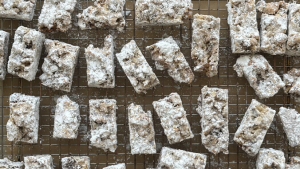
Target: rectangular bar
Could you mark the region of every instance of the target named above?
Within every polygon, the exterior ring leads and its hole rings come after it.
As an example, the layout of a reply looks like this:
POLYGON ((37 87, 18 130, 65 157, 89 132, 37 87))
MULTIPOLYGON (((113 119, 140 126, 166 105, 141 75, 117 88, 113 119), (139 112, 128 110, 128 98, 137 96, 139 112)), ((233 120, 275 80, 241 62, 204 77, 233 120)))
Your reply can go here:
POLYGON ((198 100, 199 102, 199 107, 196 109, 201 118, 201 126, 202 130, 201 135, 202 143, 205 147, 207 149, 211 152, 215 154, 222 152, 225 154, 229 153, 228 149, 229 141, 228 117, 228 89, 210 88, 204 86, 201 91, 202 95, 200 95, 198 100))
POLYGON ((26 95, 18 93, 12 93, 14 94, 10 95, 9 101, 10 111, 10 117, 8 121, 6 126, 7 132, 7 137, 8 141, 13 141, 17 143, 20 142, 26 143, 33 144, 38 142, 39 118, 39 112, 40 98, 38 97, 26 95))
POLYGON ((54 169, 53 163, 53 159, 51 155, 38 155, 36 156, 30 156, 24 157, 25 167, 25 169, 54 169))
POLYGON ((157 169, 174 168, 174 169, 177 168, 186 168, 205 169, 207 156, 203 154, 190 152, 176 149, 165 147, 163 147, 160 154, 160 157, 159 157, 157 169))
POLYGON ((219 51, 220 28, 220 19, 210 15, 203 15, 195 14, 192 26, 193 30, 192 39, 192 51, 191 56, 193 60, 195 65, 194 70, 196 72, 206 72, 206 76, 208 77, 212 77, 218 75, 219 51))
POLYGON ((55 112, 54 129, 53 134, 53 138, 74 139, 76 139, 78 134, 78 127, 79 129, 81 119, 80 114, 79 105, 71 100, 69 98, 67 95, 65 95, 58 98, 57 101, 55 112))
POLYGON ((285 157, 283 152, 278 150, 274 150, 273 148, 268 148, 270 149, 261 148, 259 152, 256 163, 256 169, 269 169, 267 168, 285 169, 285 157))
POLYGON ((61 159, 62 165, 62 169, 90 169, 90 158, 87 156, 73 156, 69 157, 65 157, 61 159))
POLYGON ((93 45, 89 45, 85 50, 85 56, 87 64, 87 77, 88 85, 89 87, 106 88, 114 88, 115 86, 115 77, 114 73, 115 69, 114 60, 114 45, 113 38, 110 34, 105 38, 104 42, 104 46, 102 49, 98 48, 94 48, 94 46, 93 45))
POLYGON ((287 18, 288 4, 283 1, 266 3, 264 0, 260 0, 257 4, 257 11, 262 12, 261 19, 261 28, 260 32, 261 42, 261 51, 273 55, 282 55, 286 53, 287 29, 287 18))
POLYGON ((16 30, 14 37, 14 42, 12 46, 11 53, 9 57, 8 66, 7 70, 10 74, 18 76, 27 80, 27 81, 31 81, 35 80, 36 72, 37 74, 39 62, 45 38, 45 35, 36 30, 21 26, 16 30))
POLYGON ((247 0, 249 1, 241 0, 229 0, 226 6, 227 6, 228 12, 228 19, 227 19, 230 29, 231 45, 231 49, 232 53, 256 53, 260 51, 260 38, 258 29, 257 24, 256 10, 255 5, 255 0, 247 0))
POLYGON ((92 146, 103 149, 105 151, 110 150, 108 151, 115 152, 117 146, 117 133, 116 112, 117 107, 116 102, 116 100, 112 99, 102 99, 100 100, 90 100, 89 103, 90 122, 91 130, 91 136, 90 141, 92 146))
POLYGON ((8 160, 10 159, 5 158, 4 159, 0 159, 0 168, 3 169, 23 169, 24 165, 24 163, 22 162, 15 162, 8 160))
POLYGON ((8 53, 9 39, 9 35, 11 35, 7 32, 0 30, 0 80, 5 80, 5 77, 7 72, 6 68, 8 59, 8 53))
POLYGON ((33 18, 37 0, 2 0, 0 4, 0 17, 3 18, 10 18, 20 20, 31 21, 33 18))
POLYGON ((155 62, 156 69, 159 70, 163 70, 167 69, 169 76, 170 76, 177 82, 182 83, 186 83, 191 84, 194 79, 194 75, 190 67, 183 54, 180 50, 180 48, 175 41, 172 36, 169 37, 164 39, 150 46, 147 46, 146 49, 147 51, 151 52, 152 58, 155 62))
POLYGON ((258 152, 266 134, 272 122, 275 115, 276 111, 259 102, 254 99, 252 99, 252 101, 245 114, 241 123, 234 136, 234 140, 247 154, 251 156, 255 156, 258 152))
POLYGON ((172 25, 176 25, 183 24, 184 20, 190 19, 192 17, 193 3, 189 0, 179 0, 181 1, 173 0, 137 0, 135 6, 135 22, 137 26, 159 26, 163 25, 165 26, 172 25))
POLYGON ((300 27, 299 22, 300 8, 300 4, 296 4, 296 2, 289 4, 288 24, 288 32, 287 49, 286 54, 289 56, 300 56, 300 27))
POLYGON ((109 167, 105 167, 102 169, 126 169, 126 167, 125 163, 120 163, 120 164, 108 166, 109 167))
POLYGON ((236 74, 240 77, 246 76, 245 77, 248 81, 250 85, 254 90, 257 96, 261 99, 273 97, 281 88, 285 85, 278 74, 274 71, 272 67, 265 58, 261 55, 243 55, 237 59, 236 63, 233 67, 233 69, 238 73, 236 74))
POLYGON ((157 100, 159 101, 154 101, 152 104, 159 117, 161 121, 161 124, 164 130, 164 132, 167 137, 170 144, 175 144, 187 139, 193 138, 194 136, 191 130, 191 128, 188 120, 186 116, 186 112, 183 107, 181 99, 178 93, 171 93, 171 94, 163 99, 157 100))
POLYGON ((300 69, 293 68, 285 74, 283 76, 283 80, 285 84, 284 88, 283 88, 285 93, 290 95, 291 97, 295 99, 296 102, 300 102, 300 69))
POLYGON ((39 17, 38 22, 39 31, 44 32, 56 32, 58 31, 65 32, 72 27, 72 20, 71 15, 74 11, 77 0, 66 0, 60 1, 54 0, 44 0, 44 3, 39 17))
POLYGON ((300 146, 300 122, 300 114, 294 109, 289 109, 282 107, 281 107, 278 113, 282 123, 283 127, 284 130, 287 136, 288 142, 289 140, 289 145, 292 147, 300 146))
POLYGON ((130 138, 131 154, 155 154, 156 152, 155 134, 152 117, 151 111, 144 112, 141 106, 140 105, 136 105, 133 103, 129 105, 128 110, 128 122, 129 124, 130 138))
POLYGON ((42 68, 43 74, 39 77, 43 85, 54 89, 55 90, 59 90, 67 92, 71 91, 72 82, 75 69, 77 62, 79 51, 79 47, 55 40, 46 39, 45 41, 45 45, 46 51, 48 54, 44 59, 44 64, 43 62, 42 68))
POLYGON ((138 94, 145 93, 147 89, 148 90, 154 87, 160 83, 158 79, 152 69, 149 65, 139 48, 134 40, 131 40, 130 42, 125 45, 122 49, 120 53, 116 54, 116 56, 121 66, 133 87, 138 94))

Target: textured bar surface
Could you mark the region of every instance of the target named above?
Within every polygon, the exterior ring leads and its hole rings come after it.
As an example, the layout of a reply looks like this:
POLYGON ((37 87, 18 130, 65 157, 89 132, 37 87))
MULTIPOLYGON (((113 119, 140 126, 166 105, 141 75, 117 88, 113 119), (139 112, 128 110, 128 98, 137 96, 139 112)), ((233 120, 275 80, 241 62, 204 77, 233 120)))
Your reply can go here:
POLYGON ((3 169, 23 169, 24 165, 24 163, 22 162, 15 162, 8 160, 10 159, 5 158, 4 159, 0 159, 0 168, 3 169))
POLYGON ((114 165, 102 168, 105 169, 126 169, 125 163, 121 163, 121 164, 114 165))
POLYGON ((62 158, 61 163, 62 161, 62 169, 90 169, 90 158, 87 156, 72 156, 70 157, 66 157, 62 158))
POLYGON ((5 80, 5 77, 7 72, 6 68, 8 59, 8 51, 9 39, 9 35, 11 35, 7 32, 0 30, 0 80, 5 80))
POLYGON ((299 169, 300 167, 300 157, 296 156, 292 157, 290 159, 290 164, 286 164, 286 169, 299 169))
POLYGON ((300 69, 293 68, 285 74, 283 76, 283 80, 285 84, 284 88, 284 92, 287 94, 288 94, 296 100, 294 101, 300 102, 300 69))
POLYGON ((36 156, 30 156, 24 157, 25 167, 25 169, 54 169, 53 163, 53 159, 51 155, 38 155, 36 156))
POLYGON ((300 4, 296 4, 296 2, 289 4, 288 24, 288 31, 287 50, 287 55, 292 56, 300 56, 300 22, 299 18, 300 12, 300 4))
POLYGON ((273 149, 274 148, 267 149, 261 148, 263 149, 260 149, 257 159, 256 165, 256 169, 269 169, 273 168, 280 169, 285 169, 285 160, 284 153, 281 151, 273 149))
POLYGON ((0 7, 0 17, 5 18, 11 18, 20 20, 31 21, 33 18, 37 0, 1 0, 0 7))

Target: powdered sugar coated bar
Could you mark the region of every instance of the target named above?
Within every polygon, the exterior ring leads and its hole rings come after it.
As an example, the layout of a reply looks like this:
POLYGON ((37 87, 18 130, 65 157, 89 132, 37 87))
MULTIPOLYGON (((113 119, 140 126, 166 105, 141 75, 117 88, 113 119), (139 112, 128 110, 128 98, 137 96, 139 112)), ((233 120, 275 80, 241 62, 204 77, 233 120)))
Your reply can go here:
POLYGON ((24 157, 25 167, 25 169, 54 169, 53 163, 53 159, 51 155, 38 155, 36 156, 30 156, 24 157))
POLYGON ((115 86, 115 77, 114 73, 115 69, 114 60, 114 47, 113 36, 109 35, 105 38, 104 42, 104 46, 102 49, 98 48, 94 48, 94 46, 93 45, 89 45, 85 50, 85 54, 87 65, 87 77, 88 85, 89 87, 108 88, 114 88, 115 86))
POLYGON ((91 145, 104 150, 105 151, 110 150, 108 151, 115 152, 117 146, 117 133, 116 112, 117 107, 116 102, 116 100, 110 99, 102 99, 100 100, 90 100, 89 102, 89 106, 91 131, 91 135, 90 142, 91 140, 91 145))
POLYGON ((31 81, 35 79, 35 75, 36 75, 43 45, 45 38, 44 34, 43 34, 38 31, 26 27, 20 26, 16 31, 14 37, 14 41, 9 58, 8 65, 8 73, 18 76, 27 80, 27 81, 31 81))
POLYGON ((90 169, 90 158, 87 156, 72 156, 70 157, 66 157, 62 158, 61 163, 62 161, 62 169, 90 169))
POLYGON ((178 25, 183 23, 185 19, 190 19, 192 16, 193 3, 189 0, 179 0, 181 1, 173 0, 137 0, 135 6, 135 19, 136 25, 140 26, 144 26, 173 25, 178 25))
POLYGON ((300 12, 300 4, 296 4, 295 2, 289 4, 288 24, 288 35, 287 46, 287 50, 286 52, 288 56, 300 56, 300 22, 299 18, 300 12))
POLYGON ((285 169, 285 160, 284 153, 281 151, 272 149, 272 148, 267 149, 261 148, 263 149, 260 149, 256 163, 256 169, 263 169, 272 168, 281 169, 285 169))
POLYGON ((228 89, 210 88, 204 86, 201 91, 202 95, 200 95, 198 100, 199 104, 197 111, 201 117, 201 126, 202 130, 201 134, 202 144, 211 152, 215 154, 222 152, 225 154, 229 153, 228 149, 229 141, 228 118, 228 89))
POLYGON ((285 84, 284 88, 284 92, 287 94, 289 94, 298 102, 300 102, 300 69, 293 68, 285 74, 283 76, 283 80, 285 84))
POLYGON ((7 139, 10 141, 28 143, 30 144, 37 143, 38 139, 39 121, 39 111, 40 99, 39 97, 31 96, 26 95, 18 93, 12 93, 14 94, 10 95, 9 101, 10 111, 10 117, 8 121, 6 126, 7 132, 7 139))
POLYGON ((128 118, 129 124, 130 136, 131 154, 154 154, 156 153, 155 134, 152 117, 151 111, 144 112, 141 106, 140 105, 136 105, 132 103, 132 104, 129 105, 128 110, 128 118))
POLYGON ((6 71, 7 73, 6 68, 8 57, 8 53, 9 37, 9 33, 8 33, 4 31, 0 30, 0 80, 5 80, 6 73, 6 71))
POLYGON ((291 158, 290 159, 290 164, 286 164, 286 169, 299 169, 300 167, 300 157, 296 156, 295 156, 291 158))
POLYGON ((45 42, 46 52, 48 53, 47 57, 44 58, 44 62, 42 66, 43 73, 40 77, 40 79, 43 85, 54 89, 55 90, 61 90, 63 91, 70 92, 72 84, 73 76, 77 62, 79 52, 79 48, 78 46, 74 46, 66 43, 54 40, 46 39, 45 42))
POLYGON ((219 53, 220 23, 220 18, 216 18, 212 16, 208 15, 203 15, 195 14, 192 26, 193 30, 192 41, 192 52, 191 56, 194 61, 195 64, 194 71, 199 72, 206 72, 207 77, 212 77, 216 75, 217 75, 218 71, 219 53))
POLYGON ((151 52, 152 58, 155 61, 156 69, 160 70, 164 70, 167 69, 169 75, 177 82, 182 83, 186 83, 191 84, 194 79, 194 75, 190 67, 183 54, 180 50, 180 48, 172 37, 168 37, 150 46, 147 46, 146 49, 147 50, 151 52))
POLYGON ((125 163, 121 163, 121 164, 114 165, 102 168, 105 169, 126 169, 126 167, 125 163))
POLYGON ((37 0, 1 0, 0 7, 0 17, 3 18, 12 18, 20 20, 30 21, 33 19, 34 13, 34 8, 35 10, 37 0))
POLYGON ((163 99, 161 99, 152 103, 154 108, 158 115, 161 121, 161 124, 164 129, 164 132, 167 137, 170 144, 174 144, 190 138, 193 138, 194 136, 191 130, 190 125, 187 119, 186 115, 186 111, 184 110, 180 96, 176 93, 171 93, 171 94, 163 99))
POLYGON ((22 162, 15 162, 8 160, 10 159, 5 158, 4 159, 0 159, 0 168, 3 169, 23 169, 24 165, 24 163, 22 162))
POLYGON ((181 150, 173 149, 174 148, 163 147, 160 154, 160 157, 159 157, 157 169, 173 168, 176 169, 190 168, 197 169, 205 169, 207 156, 203 154, 190 152, 181 150))
POLYGON ((120 53, 116 54, 116 56, 126 75, 137 93, 146 93, 146 90, 150 89, 161 83, 160 82, 154 73, 151 67, 150 67, 142 53, 136 44, 134 40, 131 40, 130 42, 125 45, 122 49, 120 53))
POLYGON ((256 95, 261 99, 273 97, 284 85, 284 84, 280 77, 273 69, 266 59, 261 55, 243 55, 237 59, 236 63, 233 67, 239 77, 245 76, 245 77, 248 81, 250 85, 255 91, 256 95))
POLYGON ((228 18, 227 20, 230 28, 231 46, 232 53, 254 53, 259 52, 260 48, 260 39, 259 32, 257 26, 256 10, 255 5, 255 0, 230 0, 227 4, 228 14, 228 18))
POLYGON ((276 112, 272 109, 261 103, 260 103, 254 99, 252 99, 252 101, 246 112, 240 125, 234 136, 234 140, 247 154, 251 156, 255 156, 258 152, 266 134, 272 122, 276 112))
POLYGON ((58 0, 45 0, 38 21, 39 30, 42 32, 54 32, 58 31, 65 32, 72 27, 72 24, 71 15, 74 10, 77 0, 62 0, 64 1, 58 0))

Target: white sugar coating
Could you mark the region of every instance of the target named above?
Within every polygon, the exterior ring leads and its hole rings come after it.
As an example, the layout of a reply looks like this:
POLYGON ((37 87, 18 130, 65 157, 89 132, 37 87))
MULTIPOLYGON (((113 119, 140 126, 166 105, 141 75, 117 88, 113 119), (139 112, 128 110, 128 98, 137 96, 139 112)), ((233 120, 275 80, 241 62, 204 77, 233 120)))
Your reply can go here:
POLYGON ((179 47, 174 39, 170 36, 170 37, 164 39, 150 46, 147 46, 146 49, 147 50, 151 52, 152 58, 155 61, 156 69, 160 70, 164 70, 167 69, 169 75, 177 82, 182 83, 186 83, 191 84, 194 79, 194 75, 189 65, 179 47))
POLYGON ((11 18, 21 20, 30 21, 33 19, 34 13, 34 8, 35 10, 37 0, 1 0, 0 7, 0 17, 3 18, 11 18))
POLYGON ((25 169, 54 169, 53 163, 53 159, 51 155, 38 155, 36 156, 30 156, 24 157, 25 167, 25 169))
POLYGON ((138 94, 145 93, 147 89, 148 90, 155 87, 155 86, 160 84, 159 80, 158 79, 151 68, 134 40, 131 40, 130 42, 125 45, 122 49, 120 53, 116 54, 116 56, 122 68, 129 80, 135 90, 138 94))
POLYGON ((46 51, 48 54, 44 59, 44 64, 43 62, 42 68, 43 74, 39 77, 43 85, 54 89, 55 90, 59 90, 67 92, 70 92, 74 73, 77 62, 79 51, 79 47, 55 40, 46 39, 45 41, 45 45, 46 51))
POLYGON ((71 15, 74 10, 77 0, 62 0, 64 1, 58 0, 45 0, 38 21, 38 26, 40 31, 43 32, 54 32, 58 31, 65 32, 72 27, 72 20, 71 15))
POLYGON ((255 91, 256 95, 261 99, 273 97, 285 84, 283 82, 280 77, 273 69, 266 59, 261 55, 243 55, 237 59, 236 63, 233 67, 239 77, 241 77, 245 76, 245 77, 248 81, 250 85, 255 91))
POLYGON ((261 19, 261 29, 260 33, 261 39, 261 51, 273 55, 280 55, 285 54, 286 50, 287 32, 287 16, 288 4, 283 1, 277 2, 273 2, 267 3, 263 0, 262 0, 257 3, 256 7, 258 11, 262 12, 261 19))
POLYGON ((130 138, 131 154, 155 154, 156 152, 155 134, 152 117, 151 111, 149 111, 145 112, 140 105, 136 105, 133 103, 128 106, 128 118, 130 134, 130 138))
POLYGON ((165 135, 166 135, 170 144, 173 144, 178 143, 184 140, 189 139, 194 137, 193 133, 192 133, 190 125, 186 116, 186 111, 184 110, 180 96, 178 93, 171 93, 170 95, 164 98, 157 101, 154 101, 152 104, 160 119, 162 127, 163 127, 165 135))
POLYGON ((254 53, 259 52, 260 48, 260 38, 258 29, 257 24, 256 10, 255 5, 255 0, 229 0, 226 6, 227 6, 228 12, 228 18, 227 20, 230 28, 231 46, 232 53, 254 53))
POLYGON ((73 156, 69 157, 65 157, 61 159, 62 165, 62 169, 90 169, 90 158, 87 156, 73 156))
POLYGON ((24 165, 24 163, 22 162, 15 162, 8 160, 10 159, 5 158, 4 159, 0 159, 0 168, 3 169, 23 169, 24 165))
POLYGON ((78 19, 78 26, 79 26, 81 30, 97 28, 115 28, 120 32, 124 31, 125 24, 125 20, 123 14, 123 8, 125 4, 125 0, 95 0, 94 5, 95 6, 90 6, 82 11, 84 12, 77 15, 78 19))
POLYGON ((33 29, 28 28, 23 26, 21 26, 17 28, 17 29, 14 36, 14 42, 12 46, 11 53, 9 57, 8 66, 7 70, 10 74, 18 76, 27 80, 27 81, 31 81, 35 79, 36 74, 38 70, 38 66, 43 46, 43 43, 45 39, 45 35, 42 33, 33 29))
POLYGON ((296 156, 292 157, 290 159, 290 164, 286 164, 286 169, 299 169, 300 167, 300 157, 296 156))
POLYGON ((273 168, 280 169, 285 169, 285 159, 284 154, 282 151, 273 149, 274 148, 268 148, 270 149, 261 148, 259 152, 256 163, 256 169, 269 169, 273 168))
POLYGON ((228 117, 228 89, 213 88, 209 88, 205 85, 201 90, 202 95, 200 95, 198 99, 198 103, 199 107, 197 109, 198 114, 201 116, 201 126, 202 130, 201 135, 202 143, 205 147, 207 149, 211 152, 215 154, 222 152, 225 154, 229 153, 228 149, 229 141, 228 117))
POLYGON ((78 132, 78 128, 80 125, 81 117, 80 119, 80 114, 79 105, 71 100, 69 98, 67 95, 65 95, 58 98, 57 101, 55 112, 54 128, 53 135, 54 138, 75 139, 77 138, 78 132))
POLYGON ((106 88, 114 88, 115 86, 115 78, 114 71, 115 73, 114 56, 114 45, 113 38, 110 34, 105 38, 104 42, 104 46, 102 49, 98 48, 94 48, 94 46, 93 45, 89 45, 85 50, 85 56, 87 64, 87 77, 88 85, 89 87, 106 88))
POLYGON ((102 99, 100 100, 91 100, 89 101, 89 105, 90 111, 89 109, 90 116, 91 136, 90 141, 92 146, 103 149, 105 151, 110 150, 108 151, 115 152, 117 146, 117 133, 116 112, 117 107, 116 102, 116 100, 112 99, 102 99))
POLYGON ((213 16, 207 15, 203 15, 195 14, 192 26, 193 30, 192 39, 192 49, 191 56, 194 61, 195 67, 194 66, 194 71, 199 72, 206 72, 207 77, 212 77, 218 75, 219 49, 220 27, 220 18, 217 18, 213 16))
POLYGON ((272 122, 275 115, 276 111, 270 108, 254 99, 252 99, 252 101, 245 114, 241 123, 234 136, 234 140, 247 154, 251 156, 255 156, 258 152, 260 148, 266 134, 272 122))
POLYGON ((284 130, 287 136, 288 142, 289 140, 289 145, 292 147, 300 146, 300 114, 294 109, 289 109, 282 107, 281 107, 278 114, 281 120, 283 127, 284 130))
POLYGON ((9 99, 10 113, 10 117, 8 121, 6 126, 7 132, 7 137, 8 141, 13 141, 17 143, 20 142, 31 144, 37 143, 38 139, 39 121, 39 112, 40 98, 38 97, 26 95, 18 93, 15 93, 11 94, 9 99))
POLYGON ((181 1, 175 0, 137 0, 135 6, 135 22, 137 26, 148 26, 169 25, 176 25, 183 24, 184 20, 190 19, 192 17, 193 3, 189 0, 179 0, 181 1))
POLYGON ((125 163, 120 163, 120 164, 108 166, 109 167, 105 167, 102 169, 126 169, 126 167, 125 163))
POLYGON ((293 68, 285 74, 283 76, 283 80, 285 84, 284 88, 284 92, 287 94, 289 94, 294 98, 296 102, 300 102, 300 69, 293 68))
POLYGON ((296 4, 296 2, 289 4, 288 25, 288 32, 287 49, 286 54, 289 56, 300 56, 300 19, 299 21, 300 13, 300 4, 296 4))
POLYGON ((5 80, 6 72, 7 72, 6 69, 8 57, 8 50, 9 40, 9 36, 10 34, 4 31, 0 30, 0 80, 5 80))
POLYGON ((160 157, 159 157, 157 169, 167 169, 165 168, 172 169, 205 169, 207 156, 203 154, 185 151, 171 148, 165 147, 163 147, 160 154, 160 157))

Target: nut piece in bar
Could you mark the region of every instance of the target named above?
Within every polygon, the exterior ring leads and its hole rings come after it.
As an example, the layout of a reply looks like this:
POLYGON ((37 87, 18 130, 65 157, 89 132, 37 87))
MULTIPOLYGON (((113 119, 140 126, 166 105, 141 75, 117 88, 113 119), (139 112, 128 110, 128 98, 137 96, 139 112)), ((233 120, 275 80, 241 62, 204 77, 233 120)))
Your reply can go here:
POLYGON ((191 84, 194 79, 194 75, 189 65, 179 47, 174 39, 170 36, 170 37, 164 39, 150 46, 146 46, 146 50, 151 52, 152 58, 155 62, 156 69, 160 70, 164 70, 167 69, 169 75, 177 82, 182 83, 186 83, 191 84))
POLYGON ((251 156, 255 156, 258 152, 266 134, 272 122, 276 112, 272 109, 261 103, 260 103, 254 99, 252 99, 252 101, 246 112, 240 125, 234 136, 234 140, 247 154, 251 156))
POLYGON ((77 0, 62 0, 64 1, 58 0, 45 0, 38 21, 38 26, 40 31, 43 32, 56 32, 58 31, 65 32, 72 27, 72 24, 71 15, 74 10, 77 0))
POLYGON ((286 164, 286 169, 300 169, 300 157, 296 156, 292 157, 290 159, 290 164, 286 164))
POLYGON ((7 70, 10 74, 18 76, 27 80, 27 81, 31 81, 35 79, 36 74, 38 70, 38 66, 43 46, 43 41, 44 43, 45 38, 44 34, 32 29, 26 27, 20 26, 16 31, 14 37, 14 42, 12 46, 11 53, 9 57, 8 66, 7 70))
POLYGON ((10 111, 10 117, 8 121, 6 126, 7 130, 7 137, 8 141, 13 141, 17 143, 20 142, 32 144, 37 143, 38 139, 39 121, 39 111, 40 99, 39 97, 31 96, 26 95, 18 93, 12 93, 14 94, 10 95, 9 101, 10 111))
POLYGON ((300 102, 300 69, 293 68, 285 74, 283 76, 283 80, 285 84, 284 88, 284 92, 287 94, 289 94, 294 98, 296 102, 300 102))
POLYGON ((202 95, 200 95, 198 100, 199 104, 197 111, 201 117, 201 123, 202 133, 201 131, 202 144, 211 152, 215 154, 222 152, 225 154, 229 153, 228 149, 229 141, 228 117, 228 89, 213 88, 209 88, 206 86, 204 86, 201 91, 202 95))
POLYGON ((72 84, 73 76, 77 62, 79 51, 79 47, 55 40, 46 39, 45 42, 46 52, 49 54, 44 58, 44 62, 42 66, 43 74, 39 77, 43 85, 54 89, 55 90, 59 90, 67 92, 70 92, 72 84))
POLYGON ((25 169, 54 169, 53 163, 53 159, 51 155, 38 155, 36 156, 30 156, 24 157, 25 167, 25 169))
POLYGON ((116 102, 116 100, 112 99, 100 99, 98 100, 89 100, 90 116, 91 135, 90 142, 91 140, 91 145, 104 150, 105 151, 110 150, 108 151, 115 152, 117 146, 117 133, 116 112, 117 107, 116 102))
POLYGON ((193 3, 189 0, 179 0, 181 1, 175 0, 137 0, 135 6, 135 22, 137 26, 159 26, 163 25, 167 26, 170 25, 176 25, 183 24, 184 20, 188 20, 192 17, 193 3))
POLYGON ((129 105, 128 110, 128 117, 130 134, 130 138, 131 154, 155 154, 156 152, 155 133, 153 125, 152 115, 150 111, 145 112, 140 105, 136 105, 133 103, 129 105))
POLYGON ((280 77, 273 69, 266 59, 261 55, 243 55, 237 59, 236 63, 233 67, 239 77, 245 76, 245 77, 248 81, 250 85, 255 91, 256 95, 261 99, 273 97, 283 86, 284 88, 284 84, 280 77))
POLYGON ((286 54, 289 56, 300 56, 300 22, 299 18, 300 14, 300 4, 296 4, 295 2, 289 4, 288 25, 288 32, 287 49, 286 54))
POLYGON ((195 65, 194 70, 196 72, 206 72, 207 77, 212 77, 218 75, 219 49, 220 27, 220 18, 218 18, 208 15, 203 15, 195 14, 192 26, 193 30, 192 41, 192 51, 191 56, 194 61, 195 65))
POLYGON ((203 154, 185 151, 171 148, 165 147, 163 147, 160 154, 160 157, 159 157, 157 169, 167 169, 165 168, 172 169, 181 169, 185 168, 194 169, 205 169, 207 156, 203 154))
POLYGON ((151 68, 134 40, 131 40, 130 42, 125 45, 122 49, 120 53, 116 54, 116 56, 121 66, 133 87, 135 91, 139 94, 144 93, 146 93, 146 90, 153 88, 160 83, 158 79, 151 68))
POLYGON ((102 168, 105 169, 126 169, 126 167, 125 163, 121 163, 119 164, 106 167, 102 168))
POLYGON ((161 121, 161 124, 164 130, 164 132, 167 137, 170 144, 175 144, 187 139, 193 138, 194 136, 191 130, 190 125, 186 116, 186 111, 184 110, 180 96, 178 93, 171 93, 171 94, 163 99, 161 99, 152 103, 154 108, 158 115, 161 121))
POLYGON ((113 36, 109 35, 105 38, 104 42, 104 46, 102 49, 98 48, 94 48, 94 46, 93 45, 89 45, 85 50, 85 54, 87 65, 87 77, 88 85, 89 87, 106 88, 114 88, 115 86, 115 77, 114 73, 115 69, 114 60, 114 47, 113 36))
POLYGON ((232 53, 254 53, 259 52, 260 48, 260 38, 257 23, 256 11, 255 4, 255 0, 229 0, 229 1, 226 6, 227 6, 228 12, 228 20, 227 20, 230 28, 231 46, 232 53))
POLYGON ((1 0, 0 7, 0 17, 3 18, 11 18, 19 20, 31 21, 33 19, 34 13, 34 8, 35 10, 37 0, 1 0))
POLYGON ((261 18, 261 29, 260 33, 261 41, 261 51, 273 55, 282 55, 286 53, 287 29, 287 18, 288 4, 283 1, 266 3, 264 0, 259 0, 256 6, 256 7, 258 11, 262 13, 261 18))
POLYGON ((94 5, 95 6, 90 6, 82 11, 84 12, 77 15, 78 21, 78 25, 82 31, 83 30, 97 28, 115 28, 119 31, 123 33, 125 25, 125 20, 123 16, 123 8, 125 4, 125 0, 95 0, 94 5))
POLYGON ((8 160, 10 159, 5 158, 4 159, 0 159, 0 169, 23 169, 24 163, 22 162, 15 162, 8 160))
POLYGON ((9 40, 9 36, 10 34, 4 31, 0 30, 0 80, 5 80, 6 73, 6 71, 7 73, 6 68, 8 57, 8 50, 9 40))
POLYGON ((289 109, 282 107, 281 107, 278 114, 281 120, 283 127, 284 130, 287 136, 288 141, 289 139, 289 144, 291 147, 300 146, 300 114, 294 109, 289 109))
POLYGON ((282 151, 273 149, 274 148, 268 148, 270 149, 261 148, 259 152, 256 163, 256 169, 269 169, 273 168, 280 169, 285 169, 285 159, 284 154, 282 151))
POLYGON ((80 115, 79 105, 75 102, 69 99, 68 95, 64 95, 57 99, 57 103, 55 111, 54 129, 53 133, 53 137, 56 138, 72 139, 76 139, 78 134, 78 129, 81 120, 80 115))
POLYGON ((72 156, 70 157, 66 157, 62 158, 61 163, 62 161, 62 169, 90 169, 90 158, 87 156, 72 156))

